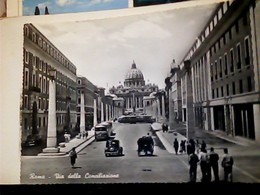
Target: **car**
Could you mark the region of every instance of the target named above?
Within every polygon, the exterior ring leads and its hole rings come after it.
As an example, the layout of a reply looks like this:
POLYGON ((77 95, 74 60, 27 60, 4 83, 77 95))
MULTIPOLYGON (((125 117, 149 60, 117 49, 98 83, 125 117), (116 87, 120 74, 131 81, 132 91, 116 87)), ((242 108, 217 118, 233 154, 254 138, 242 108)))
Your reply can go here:
POLYGON ((122 156, 123 154, 123 148, 124 147, 120 146, 120 141, 116 139, 112 139, 114 140, 107 140, 106 143, 105 151, 104 149, 105 155, 106 157, 111 156, 122 156))
POLYGON ((41 139, 40 135, 30 135, 28 136, 27 137, 27 138, 24 144, 24 146, 30 147, 35 146, 37 146, 41 144, 41 139))

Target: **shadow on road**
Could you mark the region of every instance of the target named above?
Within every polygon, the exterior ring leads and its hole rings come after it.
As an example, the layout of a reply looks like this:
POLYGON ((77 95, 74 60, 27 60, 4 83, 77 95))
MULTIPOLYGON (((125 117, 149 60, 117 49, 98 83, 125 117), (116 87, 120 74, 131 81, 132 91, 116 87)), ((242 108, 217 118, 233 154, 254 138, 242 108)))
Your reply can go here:
POLYGON ((72 167, 72 169, 81 169, 83 167, 79 167, 75 166, 76 167, 72 167))

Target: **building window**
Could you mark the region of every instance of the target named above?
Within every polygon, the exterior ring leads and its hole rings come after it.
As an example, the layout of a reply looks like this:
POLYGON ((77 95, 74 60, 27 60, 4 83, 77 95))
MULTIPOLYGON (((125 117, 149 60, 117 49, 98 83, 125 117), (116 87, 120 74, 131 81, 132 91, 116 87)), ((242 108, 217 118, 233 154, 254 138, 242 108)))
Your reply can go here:
POLYGON ((38 86, 41 90, 42 92, 42 75, 39 75, 39 82, 38 86))
POLYGON ((227 75, 228 73, 228 57, 226 52, 224 55, 224 74, 227 75))
POLYGON ((29 36, 29 30, 28 26, 25 26, 24 31, 25 29, 25 34, 28 38, 29 36))
POLYGON ((38 120, 39 122, 39 129, 41 126, 41 118, 40 116, 38 120))
POLYGON ((219 77, 222 78, 222 58, 219 58, 219 77))
POLYGON ((25 63, 28 64, 29 64, 29 52, 25 50, 25 63))
POLYGON ((44 40, 43 42, 43 48, 45 52, 46 50, 46 44, 44 40))
POLYGON ((42 66, 43 62, 42 60, 39 60, 39 70, 42 71, 42 70, 43 64, 42 66))
POLYGON ((219 88, 216 88, 216 98, 220 97, 219 96, 219 88))
POLYGON ((27 68, 25 68, 24 81, 24 88, 27 89, 29 88, 29 69, 27 68))
POLYGON ((32 77, 32 86, 36 87, 36 74, 37 73, 33 72, 32 77))
POLYGON ((219 79, 218 78, 218 66, 217 68, 218 64, 216 59, 215 63, 214 68, 215 66, 215 80, 219 79))
POLYGON ((28 95, 24 95, 24 109, 26 109, 26 111, 29 107, 29 102, 28 95))
POLYGON ((78 98, 78 104, 82 103, 81 102, 81 98, 78 98))
POLYGON ((32 34, 32 41, 35 42, 36 42, 36 35, 34 31, 32 34))
POLYGON ((214 89, 212 89, 212 99, 214 99, 215 98, 214 89))
POLYGON ((252 90, 252 80, 250 76, 248 77, 247 78, 247 83, 248 87, 247 85, 248 89, 248 92, 251 92, 252 90))
POLYGON ((42 39, 40 37, 38 40, 38 44, 41 48, 42 46, 42 39))
POLYGON ((44 75, 43 80, 43 93, 46 93, 46 77, 44 75))
POLYGON ((221 87, 221 97, 225 96, 224 95, 224 90, 222 85, 221 87))
POLYGON ((81 81, 82 80, 78 79, 78 84, 81 85, 81 81))
POLYGON ((235 82, 232 82, 232 90, 234 96, 236 93, 235 82))
POLYGON ((247 36, 244 41, 245 53, 245 63, 246 65, 250 65, 250 49, 249 40, 248 36, 247 36))
POLYGON ((38 103, 38 108, 41 109, 42 107, 41 98, 39 96, 38 103))
POLYGON ((43 126, 44 128, 46 124, 46 120, 44 116, 43 118, 43 126))
POLYGON ((226 95, 229 96, 229 84, 227 84, 226 87, 226 95))
POLYGON ((239 92, 242 93, 243 93, 243 80, 241 78, 239 81, 239 92))
POLYGON ((222 13, 223 9, 221 9, 223 8, 219 9, 218 14, 218 19, 220 20, 222 17, 223 11, 222 13))
POLYGON ((237 51, 237 69, 241 69, 241 47, 240 43, 239 44, 238 43, 236 47, 237 51))
POLYGON ((47 53, 51 52, 50 51, 48 43, 47 46, 47 53))
POLYGON ((230 71, 233 72, 234 72, 234 53, 232 48, 230 51, 230 71))

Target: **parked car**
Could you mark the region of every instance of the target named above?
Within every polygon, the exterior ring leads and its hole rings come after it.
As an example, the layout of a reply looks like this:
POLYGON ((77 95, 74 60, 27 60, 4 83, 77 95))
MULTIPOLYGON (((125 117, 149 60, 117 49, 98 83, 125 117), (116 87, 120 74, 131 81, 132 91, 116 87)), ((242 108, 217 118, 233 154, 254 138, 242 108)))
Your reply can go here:
POLYGON ((113 139, 115 140, 107 140, 106 143, 105 151, 104 149, 105 155, 106 157, 111 156, 119 156, 123 155, 123 148, 124 147, 120 146, 120 141, 118 140, 113 139))
POLYGON ((27 138, 24 144, 24 146, 29 146, 27 147, 36 146, 40 145, 41 141, 41 137, 38 135, 30 135, 28 136, 27 137, 27 138))
POLYGON ((95 131, 95 139, 96 141, 107 140, 109 138, 109 134, 107 126, 102 125, 98 124, 99 125, 96 125, 94 129, 95 131))

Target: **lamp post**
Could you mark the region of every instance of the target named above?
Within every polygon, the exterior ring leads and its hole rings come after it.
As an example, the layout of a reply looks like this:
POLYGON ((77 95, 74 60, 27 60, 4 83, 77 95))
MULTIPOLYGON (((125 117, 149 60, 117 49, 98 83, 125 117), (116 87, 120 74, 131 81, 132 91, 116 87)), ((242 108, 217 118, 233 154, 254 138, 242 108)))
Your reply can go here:
POLYGON ((55 80, 56 76, 56 70, 54 69, 50 69, 49 72, 50 76, 49 85, 49 94, 48 113, 48 117, 47 136, 47 147, 43 149, 43 153, 57 153, 59 152, 59 148, 57 148, 57 139, 56 120, 56 84, 55 80))

